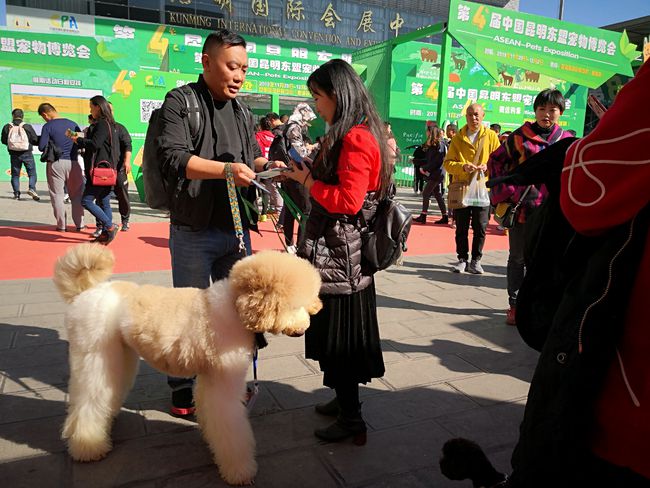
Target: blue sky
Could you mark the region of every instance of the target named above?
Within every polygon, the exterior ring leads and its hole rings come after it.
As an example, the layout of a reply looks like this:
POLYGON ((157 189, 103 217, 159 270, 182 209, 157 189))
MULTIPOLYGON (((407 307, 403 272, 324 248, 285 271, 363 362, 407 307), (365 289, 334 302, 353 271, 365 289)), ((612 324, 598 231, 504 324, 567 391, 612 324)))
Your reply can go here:
MULTIPOLYGON (((564 0, 564 15, 563 20, 570 22, 597 27, 650 15, 650 0, 564 0)), ((519 11, 558 19, 559 5, 559 0, 520 0, 519 11)))

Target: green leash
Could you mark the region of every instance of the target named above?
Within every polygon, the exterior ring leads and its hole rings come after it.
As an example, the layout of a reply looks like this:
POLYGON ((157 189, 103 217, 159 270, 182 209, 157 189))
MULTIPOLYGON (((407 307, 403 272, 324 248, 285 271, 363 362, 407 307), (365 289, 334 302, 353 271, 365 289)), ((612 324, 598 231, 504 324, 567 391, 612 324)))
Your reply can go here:
MULTIPOLYGON (((228 194, 236 236, 239 241, 239 250, 247 256, 247 252, 244 241, 244 235, 237 197, 238 190, 241 196, 240 189, 236 188, 231 163, 225 163, 224 169, 225 171, 228 194)), ((256 344, 253 350, 253 367, 254 379, 252 388, 247 387, 244 403, 249 412, 251 411, 259 393, 259 386, 257 374, 257 367, 258 349, 256 344)), ((249 205, 254 212, 258 211, 242 196, 245 210, 250 221, 249 205)))
POLYGON ((244 241, 244 235, 237 197, 237 191, 235 185, 233 172, 231 163, 227 162, 224 167, 226 176, 227 189, 236 237, 239 239, 239 251, 247 255, 247 253, 244 241))

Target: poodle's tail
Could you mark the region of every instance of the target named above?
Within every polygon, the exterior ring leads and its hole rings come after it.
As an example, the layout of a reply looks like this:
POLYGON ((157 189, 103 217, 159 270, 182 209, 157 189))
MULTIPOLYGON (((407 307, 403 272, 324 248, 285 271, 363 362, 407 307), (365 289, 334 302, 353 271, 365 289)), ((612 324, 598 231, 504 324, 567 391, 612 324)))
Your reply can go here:
POLYGON ((58 259, 55 265, 53 280, 64 300, 69 303, 79 294, 108 279, 112 274, 114 263, 114 255, 107 247, 94 243, 85 243, 71 248, 66 254, 58 259))

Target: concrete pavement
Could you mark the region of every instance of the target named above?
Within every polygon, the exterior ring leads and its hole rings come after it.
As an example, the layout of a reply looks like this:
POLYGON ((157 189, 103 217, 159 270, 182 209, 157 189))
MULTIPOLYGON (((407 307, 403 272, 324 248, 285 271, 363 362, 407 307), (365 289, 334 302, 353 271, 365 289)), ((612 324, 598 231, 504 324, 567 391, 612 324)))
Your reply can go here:
MULTIPOLYGON (((438 461, 442 444, 451 437, 464 436, 480 442, 499 469, 509 471, 509 458, 515 442, 537 354, 522 343, 515 328, 505 326, 505 251, 493 251, 484 255, 485 276, 449 273, 454 255, 410 256, 403 265, 377 274, 378 305, 386 371, 385 376, 362 388, 363 413, 369 427, 368 444, 360 448, 349 443, 323 444, 314 437, 311 431, 330 422, 313 411, 313 405, 332 396, 323 386, 318 364, 304 358, 304 340, 284 337, 269 337, 269 347, 260 352, 259 373, 261 390, 251 415, 258 448, 259 473, 255 485, 262 487, 468 487, 472 484, 447 481, 439 472, 438 461)), ((71 461, 59 436, 65 409, 68 371, 66 334, 63 325, 64 305, 50 280, 0 281, 0 478, 9 487, 184 487, 224 486, 194 422, 172 418, 168 413, 169 392, 164 377, 142 362, 134 388, 113 428, 114 449, 104 461, 82 464, 71 461)), ((12 201, 9 183, 0 183, 0 225, 52 223, 50 204, 12 201)), ((170 286, 171 280, 169 271, 116 275, 117 279, 170 286)), ((136 206, 133 222, 161 218, 142 206, 136 206)), ((402 199, 416 212, 420 202, 410 191, 401 191, 402 199)))

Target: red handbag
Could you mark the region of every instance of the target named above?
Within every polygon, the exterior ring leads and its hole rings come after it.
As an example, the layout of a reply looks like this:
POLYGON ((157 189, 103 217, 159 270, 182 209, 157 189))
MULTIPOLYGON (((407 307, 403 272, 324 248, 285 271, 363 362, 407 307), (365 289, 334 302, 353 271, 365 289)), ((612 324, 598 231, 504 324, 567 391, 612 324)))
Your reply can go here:
MULTIPOLYGON (((97 162, 93 161, 90 172, 91 182, 93 186, 115 186, 117 181, 117 171, 112 163, 106 160, 104 160, 97 162)), ((107 120, 106 122, 109 129, 109 138, 111 150, 111 156, 115 161, 112 138, 113 129, 107 120)))
POLYGON ((91 169, 91 177, 92 185, 97 186, 115 186, 117 179, 117 171, 112 166, 110 162, 104 160, 97 163, 94 163, 91 169))

